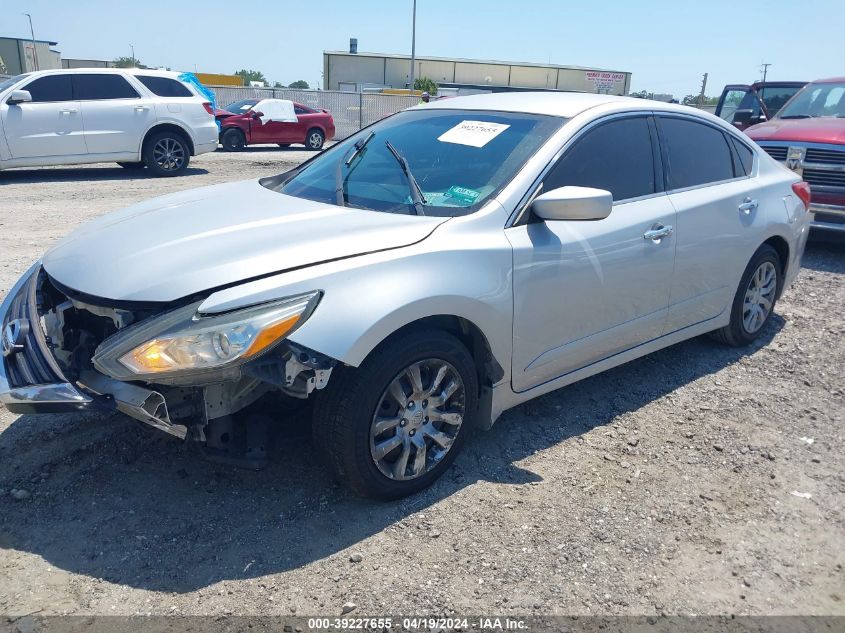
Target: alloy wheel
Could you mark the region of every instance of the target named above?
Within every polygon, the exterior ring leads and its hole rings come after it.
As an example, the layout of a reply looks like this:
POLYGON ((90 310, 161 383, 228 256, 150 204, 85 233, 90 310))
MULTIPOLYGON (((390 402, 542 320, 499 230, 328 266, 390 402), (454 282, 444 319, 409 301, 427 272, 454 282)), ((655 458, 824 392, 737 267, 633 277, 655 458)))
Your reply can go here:
POLYGON ((321 145, 322 141, 322 137, 319 133, 315 132, 309 136, 309 143, 310 147, 314 149, 318 149, 321 145))
POLYGON ((465 414, 465 388, 461 376, 451 364, 439 359, 427 359, 412 364, 397 375, 382 394, 371 423, 370 446, 372 459, 382 474, 393 480, 406 480, 415 479, 432 470, 447 454, 458 436, 465 414))
POLYGON ((742 316, 744 329, 750 334, 757 332, 766 321, 773 307, 777 285, 777 274, 774 264, 769 261, 763 261, 751 277, 744 298, 742 316))
POLYGON ((153 149, 153 158, 158 166, 163 170, 168 171, 175 171, 180 169, 185 162, 185 147, 176 139, 167 137, 159 140, 155 145, 153 149))

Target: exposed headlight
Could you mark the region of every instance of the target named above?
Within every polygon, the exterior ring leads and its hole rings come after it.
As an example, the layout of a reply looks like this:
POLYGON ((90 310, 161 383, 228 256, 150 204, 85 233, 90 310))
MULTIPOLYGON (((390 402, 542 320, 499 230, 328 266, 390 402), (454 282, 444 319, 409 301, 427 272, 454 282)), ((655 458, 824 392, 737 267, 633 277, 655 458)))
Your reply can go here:
POLYGON ((255 358, 273 347, 305 321, 314 309, 319 298, 319 291, 221 315, 204 315, 196 313, 196 306, 188 306, 139 325, 138 329, 122 340, 105 342, 94 358, 95 365, 117 378, 126 371, 137 376, 181 374, 219 369, 255 358), (124 370, 115 367, 114 358, 124 370))

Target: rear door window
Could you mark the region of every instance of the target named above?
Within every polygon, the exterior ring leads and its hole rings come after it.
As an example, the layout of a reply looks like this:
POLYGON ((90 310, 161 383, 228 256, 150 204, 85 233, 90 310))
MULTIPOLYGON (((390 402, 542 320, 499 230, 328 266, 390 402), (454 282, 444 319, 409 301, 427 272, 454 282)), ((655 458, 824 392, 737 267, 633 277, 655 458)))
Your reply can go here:
POLYGON ((186 85, 177 80, 165 77, 138 75, 135 77, 146 87, 157 96, 168 97, 193 97, 194 95, 186 85))
POLYGON ((663 146, 664 158, 668 174, 668 189, 672 190, 718 182, 734 178, 734 170, 730 147, 722 131, 706 124, 687 119, 659 116, 658 120, 661 142, 663 146))
POLYGON ((56 75, 50 75, 39 78, 24 86, 22 89, 29 91, 33 102, 56 102, 69 101, 73 100, 73 94, 71 78, 69 74, 58 74, 56 75))
POLYGON ((753 152, 749 147, 740 141, 734 138, 729 136, 730 141, 735 149, 735 174, 737 177, 746 176, 750 176, 753 162, 753 152))
POLYGON ((74 96, 76 100, 88 101, 93 100, 109 100, 135 98, 140 98, 137 92, 124 77, 116 74, 93 74, 72 74, 74 96))
POLYGON ((547 191, 569 185, 597 188, 610 191, 615 202, 655 193, 657 189, 654 167, 654 157, 647 117, 634 117, 614 120, 599 125, 581 136, 552 169, 543 184, 543 190, 547 191))

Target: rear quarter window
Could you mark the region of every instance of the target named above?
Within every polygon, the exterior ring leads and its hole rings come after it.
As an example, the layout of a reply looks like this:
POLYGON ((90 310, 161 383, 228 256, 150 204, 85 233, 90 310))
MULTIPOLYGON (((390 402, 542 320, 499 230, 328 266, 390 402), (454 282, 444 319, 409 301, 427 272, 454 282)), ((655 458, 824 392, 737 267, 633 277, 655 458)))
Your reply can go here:
POLYGON ((177 80, 165 77, 149 76, 137 75, 136 78, 155 95, 165 97, 193 97, 194 95, 186 85, 177 80))

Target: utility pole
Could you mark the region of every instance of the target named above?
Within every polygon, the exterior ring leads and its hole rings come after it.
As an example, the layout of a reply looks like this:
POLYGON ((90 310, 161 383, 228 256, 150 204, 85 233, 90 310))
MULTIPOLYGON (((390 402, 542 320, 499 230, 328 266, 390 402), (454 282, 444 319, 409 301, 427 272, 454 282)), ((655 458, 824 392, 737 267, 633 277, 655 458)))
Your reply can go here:
POLYGON ((132 66, 134 69, 137 65, 137 64, 134 51, 134 45, 130 43, 131 55, 132 62, 132 66))
POLYGON ((33 47, 33 53, 35 66, 35 70, 39 70, 39 65, 38 60, 36 43, 34 35, 34 30, 33 28, 31 15, 28 13, 22 13, 28 17, 30 26, 31 34, 31 39, 33 47))
POLYGON ((768 67, 772 65, 771 63, 761 63, 762 71, 762 81, 765 82, 766 80, 768 67))
POLYGON ((412 25, 411 61, 410 78, 409 85, 409 89, 413 91, 415 79, 415 38, 416 6, 416 0, 413 0, 412 25))
POLYGON ((698 105, 704 105, 705 93, 708 76, 708 73, 704 73, 702 82, 701 89, 698 100, 698 105))

